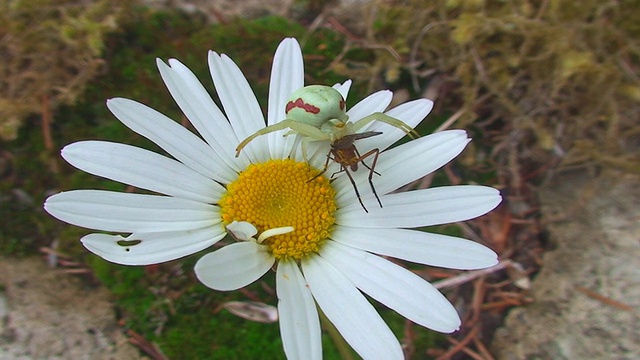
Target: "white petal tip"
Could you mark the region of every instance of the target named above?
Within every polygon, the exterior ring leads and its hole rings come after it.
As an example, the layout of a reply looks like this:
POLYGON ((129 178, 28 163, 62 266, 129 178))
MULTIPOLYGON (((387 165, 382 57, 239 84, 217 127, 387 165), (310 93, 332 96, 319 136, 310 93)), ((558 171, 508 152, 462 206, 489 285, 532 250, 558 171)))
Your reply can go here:
POLYGON ((240 221, 242 222, 234 221, 225 227, 228 231, 235 239, 243 241, 248 241, 252 239, 258 232, 255 226, 248 222, 240 221))

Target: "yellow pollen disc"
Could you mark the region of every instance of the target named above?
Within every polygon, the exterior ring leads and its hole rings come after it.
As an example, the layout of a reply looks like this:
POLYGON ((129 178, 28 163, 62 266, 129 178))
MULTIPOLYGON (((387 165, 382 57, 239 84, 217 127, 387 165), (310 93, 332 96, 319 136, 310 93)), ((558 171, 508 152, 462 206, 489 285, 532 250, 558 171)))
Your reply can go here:
POLYGON ((227 186, 227 192, 219 202, 222 218, 225 225, 234 221, 245 221, 254 225, 260 234, 266 230, 288 226, 294 227, 294 232, 269 237, 262 243, 268 246, 276 259, 290 258, 300 259, 307 255, 318 251, 322 243, 329 235, 330 227, 334 224, 335 200, 335 192, 326 177, 320 176, 311 181, 317 170, 310 168, 308 164, 287 160, 271 160, 263 163, 253 164, 240 173, 238 178, 227 186))

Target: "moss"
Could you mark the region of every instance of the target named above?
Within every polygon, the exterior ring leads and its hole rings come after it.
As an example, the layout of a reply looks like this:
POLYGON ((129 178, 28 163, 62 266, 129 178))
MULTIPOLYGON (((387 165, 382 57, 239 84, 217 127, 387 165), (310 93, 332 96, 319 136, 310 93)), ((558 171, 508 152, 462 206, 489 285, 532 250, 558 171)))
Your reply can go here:
POLYGON ((125 7, 122 1, 100 1, 86 2, 74 0, 40 0, 32 1, 0 2, 0 51, 3 55, 3 60, 0 66, 0 138, 11 140, 16 139, 18 127, 32 114, 39 113, 46 114, 45 103, 54 108, 61 104, 72 104, 84 90, 86 84, 98 73, 102 63, 100 55, 104 47, 104 37, 116 27, 121 12, 125 7))
MULTIPOLYGON (((467 110, 455 126, 468 127, 474 122, 502 122, 502 131, 509 134, 505 142, 516 143, 523 132, 529 133, 534 142, 524 145, 521 156, 537 161, 541 152, 561 157, 565 165, 594 162, 631 169, 638 164, 637 119, 640 115, 640 100, 637 95, 638 79, 637 73, 632 70, 640 65, 640 26, 632 20, 640 16, 640 4, 637 0, 619 1, 584 1, 579 3, 567 0, 543 1, 506 1, 489 0, 468 2, 445 0, 431 2, 428 7, 420 0, 382 3, 373 37, 379 45, 389 44, 405 57, 405 71, 412 75, 419 91, 430 86, 440 90, 440 110, 452 113, 462 108, 467 110), (602 154, 615 154, 612 158, 602 154)), ((376 61, 389 61, 385 56, 376 61)))
POLYGON ((277 323, 269 324, 250 322, 242 322, 235 316, 225 312, 212 315, 210 309, 202 309, 194 313, 185 313, 178 318, 165 333, 159 343, 170 358, 199 359, 282 359, 282 344, 279 336, 277 323))

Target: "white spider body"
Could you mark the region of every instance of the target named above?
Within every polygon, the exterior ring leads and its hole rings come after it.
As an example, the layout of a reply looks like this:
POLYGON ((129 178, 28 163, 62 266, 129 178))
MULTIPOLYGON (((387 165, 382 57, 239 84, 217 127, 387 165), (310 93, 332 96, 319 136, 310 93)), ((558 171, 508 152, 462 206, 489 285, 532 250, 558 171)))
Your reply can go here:
POLYGON ((285 112, 287 118, 319 128, 328 121, 332 119, 336 119, 346 123, 348 120, 346 113, 346 104, 341 94, 336 90, 328 86, 316 85, 311 85, 300 89, 294 92, 290 97, 286 105, 285 112))

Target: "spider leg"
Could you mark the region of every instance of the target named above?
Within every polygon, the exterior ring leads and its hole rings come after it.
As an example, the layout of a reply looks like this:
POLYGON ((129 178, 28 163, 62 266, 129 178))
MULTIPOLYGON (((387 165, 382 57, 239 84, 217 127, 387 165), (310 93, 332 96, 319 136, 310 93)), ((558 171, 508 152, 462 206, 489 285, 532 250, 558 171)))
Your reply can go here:
POLYGON ((242 141, 236 148, 236 152, 235 156, 238 157, 242 149, 254 139, 259 136, 269 134, 269 133, 290 128, 291 123, 293 123, 293 120, 284 120, 280 122, 264 128, 257 131, 242 141))
POLYGON ((366 166, 369 170, 368 181, 372 190, 372 191, 376 198, 381 208, 383 207, 380 199, 375 189, 372 179, 374 173, 381 175, 374 171, 380 153, 379 149, 375 148, 366 153, 357 159, 366 166), (372 155, 374 156, 373 161, 371 167, 366 165, 363 160, 372 155))
POLYGON ((392 117, 380 112, 377 112, 361 119, 354 123, 353 124, 353 131, 356 132, 364 127, 373 121, 377 121, 382 122, 397 128, 403 131, 412 138, 416 138, 420 136, 412 127, 400 120, 392 117))
POLYGON ((292 133, 296 133, 313 140, 328 140, 329 138, 327 134, 322 131, 318 128, 309 124, 298 121, 288 119, 283 121, 289 122, 286 127, 290 128, 292 133))
MULTIPOLYGON (((314 158, 319 147, 313 145, 319 141, 308 136, 304 136, 300 134, 298 134, 299 141, 296 145, 299 145, 302 153, 303 160, 311 166, 310 160, 314 158)), ((325 139, 321 139, 321 141, 325 139)))
POLYGON ((236 157, 238 157, 242 149, 250 142, 258 136, 265 135, 277 131, 287 129, 291 129, 285 136, 296 133, 306 137, 309 137, 315 140, 324 140, 328 139, 327 134, 324 133, 319 129, 311 125, 289 119, 285 119, 277 123, 261 129, 257 131, 242 141, 236 148, 236 157))

